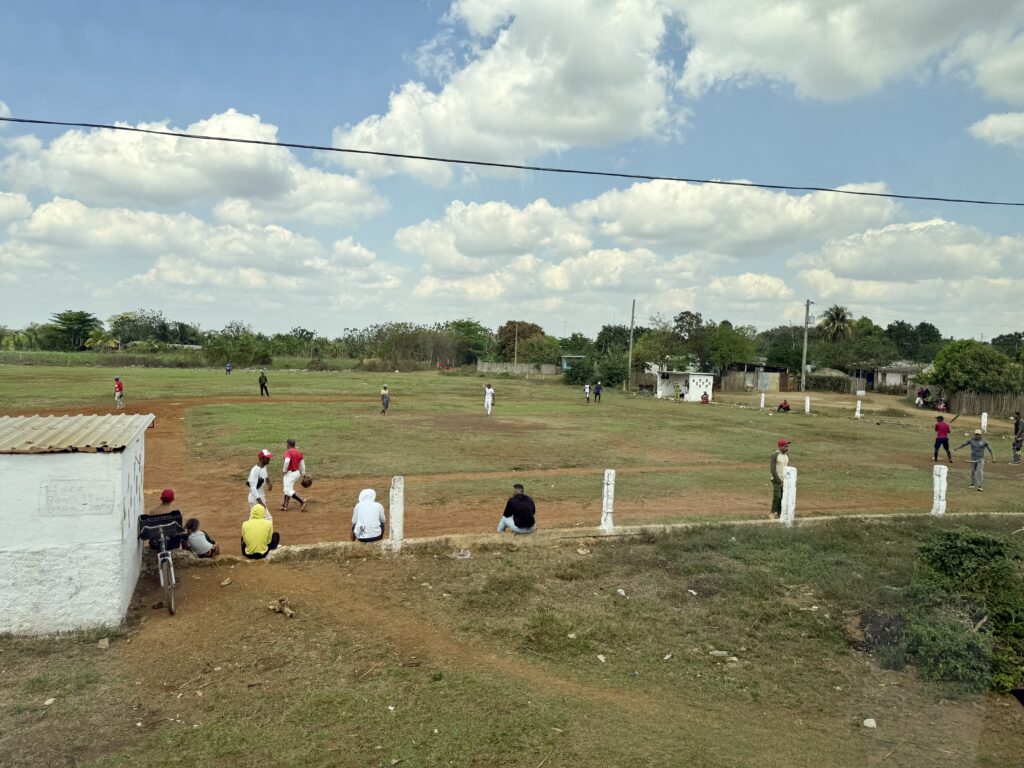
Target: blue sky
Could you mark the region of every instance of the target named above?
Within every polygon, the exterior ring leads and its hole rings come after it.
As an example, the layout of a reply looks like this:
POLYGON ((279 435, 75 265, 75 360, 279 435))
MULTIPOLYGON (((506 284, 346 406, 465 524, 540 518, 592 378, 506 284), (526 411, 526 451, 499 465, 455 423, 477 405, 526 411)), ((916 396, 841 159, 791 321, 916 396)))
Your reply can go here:
MULTIPOLYGON (((1004 0, 974 8, 958 0, 908 0, 897 7, 851 0, 496 0, 329 2, 34 3, 10 0, 0 7, 0 111, 16 117, 142 125, 283 141, 656 174, 971 197, 1024 200, 1024 5, 1004 0)), ((640 318, 689 310, 763 327, 802 319, 802 302, 841 303, 884 324, 895 319, 935 322, 944 333, 985 338, 1024 327, 1019 298, 1024 280, 1024 226, 1020 210, 518 173, 493 173, 412 163, 351 162, 337 156, 15 125, 0 127, 0 323, 15 327, 70 307, 104 316, 145 306, 213 328, 238 318, 268 332, 301 325, 326 333, 391 319, 429 321, 471 316, 493 326, 511 318, 535 320, 557 334, 623 320, 635 296, 640 318)))

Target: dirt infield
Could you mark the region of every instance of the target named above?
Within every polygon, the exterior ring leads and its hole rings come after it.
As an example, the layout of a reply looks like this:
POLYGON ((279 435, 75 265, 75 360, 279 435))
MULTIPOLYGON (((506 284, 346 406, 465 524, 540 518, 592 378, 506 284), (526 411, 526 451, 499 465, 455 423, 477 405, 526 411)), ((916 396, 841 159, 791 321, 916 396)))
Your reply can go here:
MULTIPOLYGON (((236 479, 247 472, 259 446, 253 446, 253 455, 228 464, 203 460, 201 448, 190 447, 186 427, 186 411, 200 406, 248 402, 259 398, 201 397, 184 399, 136 401, 124 412, 155 414, 155 426, 146 434, 145 508, 157 506, 161 488, 174 488, 176 505, 186 517, 199 517, 204 529, 229 552, 237 550, 240 524, 248 516, 247 487, 236 479)), ((294 504, 290 511, 278 512, 280 481, 276 459, 270 474, 276 485, 267 499, 283 544, 305 544, 348 539, 352 506, 362 488, 374 487, 386 507, 390 476, 350 476, 339 479, 318 478, 309 494, 312 500, 303 513, 294 504)), ((498 472, 449 473, 406 476, 406 537, 493 531, 505 498, 483 501, 479 495, 464 497, 455 493, 425 507, 410 503, 410 490, 454 481, 508 479, 510 483, 517 476, 513 470, 498 472)), ((625 523, 663 521, 670 518, 723 517, 738 519, 764 516, 768 510, 769 488, 763 496, 696 489, 675 495, 616 501, 616 520, 625 523)), ((538 498, 541 525, 554 527, 595 526, 600 519, 602 467, 553 467, 528 472, 531 478, 594 477, 593 501, 546 505, 538 498)), ((620 477, 650 473, 698 473, 706 469, 757 471, 747 463, 725 463, 682 451, 667 452, 653 447, 643 458, 651 464, 617 469, 620 477)), ((921 503, 920 494, 876 494, 867 490, 852 504, 843 504, 851 511, 873 511, 884 503, 884 507, 909 507, 921 503)), ((801 495, 800 512, 806 516, 831 512, 833 501, 828 493, 801 495)), ((294 397, 291 402, 334 403, 361 401, 366 398, 340 396, 328 397, 294 397)), ((109 407, 73 409, 82 413, 109 413, 109 407)), ((35 410, 31 413, 66 413, 69 409, 35 410)), ((512 422, 506 429, 513 432, 519 426, 512 422)))

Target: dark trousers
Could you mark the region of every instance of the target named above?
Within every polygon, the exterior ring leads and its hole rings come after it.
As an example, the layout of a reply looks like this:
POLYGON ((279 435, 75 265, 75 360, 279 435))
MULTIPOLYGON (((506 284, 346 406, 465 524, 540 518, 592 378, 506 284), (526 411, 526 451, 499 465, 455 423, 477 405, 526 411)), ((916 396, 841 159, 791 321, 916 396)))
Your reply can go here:
POLYGON ((266 557, 269 552, 277 548, 280 542, 280 535, 278 532, 274 532, 268 547, 268 551, 263 553, 247 554, 245 551, 246 546, 243 538, 241 541, 241 549, 243 556, 249 559, 262 559, 266 557))
POLYGON ((783 492, 783 485, 781 481, 778 481, 772 478, 773 490, 771 510, 772 514, 779 516, 781 515, 782 500, 783 492))
POLYGON ((947 457, 951 458, 948 438, 939 438, 935 440, 934 449, 934 454, 933 458, 937 459, 940 448, 944 449, 947 457))
POLYGON ((260 397, 265 396, 269 397, 269 390, 266 384, 260 384, 260 397))
POLYGON ((599 392, 595 392, 594 397, 595 403, 599 403, 601 400, 601 393, 599 392))

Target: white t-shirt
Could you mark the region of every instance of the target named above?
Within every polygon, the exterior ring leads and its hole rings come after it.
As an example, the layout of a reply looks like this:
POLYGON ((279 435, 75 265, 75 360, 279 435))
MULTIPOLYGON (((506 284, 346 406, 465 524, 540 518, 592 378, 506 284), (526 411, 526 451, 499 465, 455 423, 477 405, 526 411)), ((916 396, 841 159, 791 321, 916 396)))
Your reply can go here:
POLYGON ((361 501, 354 507, 352 520, 354 533, 358 539, 371 539, 382 535, 385 523, 385 515, 383 506, 378 502, 372 500, 368 501, 361 501))
POLYGON ((492 388, 485 388, 485 403, 489 403, 493 401, 494 389, 492 388))
POLYGON ((209 541, 205 533, 197 530, 189 535, 188 540, 188 546, 191 551, 197 555, 204 555, 208 553, 213 549, 213 545, 209 541))
POLYGON ((776 471, 780 480, 784 480, 784 470, 788 467, 789 461, 788 453, 782 453, 780 450, 776 458, 776 471))
POLYGON ((248 482, 249 489, 248 500, 250 505, 265 501, 265 486, 269 478, 266 467, 260 467, 258 464, 253 466, 249 473, 248 482))

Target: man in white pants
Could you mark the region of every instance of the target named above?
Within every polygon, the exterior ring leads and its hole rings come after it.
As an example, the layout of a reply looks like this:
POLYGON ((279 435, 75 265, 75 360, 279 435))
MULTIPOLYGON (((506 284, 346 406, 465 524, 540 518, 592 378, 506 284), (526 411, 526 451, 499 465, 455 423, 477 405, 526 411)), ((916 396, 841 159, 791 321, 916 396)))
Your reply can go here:
POLYGON ((491 415, 492 408, 494 401, 494 395, 495 393, 493 387, 488 383, 485 387, 485 403, 484 401, 485 411, 487 416, 491 415))
POLYGON ((305 511, 307 500, 303 499, 295 493, 295 485, 306 472, 306 468, 303 455, 296 447, 296 441, 292 439, 287 439, 287 449, 284 455, 283 478, 283 499, 281 511, 288 511, 290 500, 294 499, 300 503, 300 511, 305 511))
MULTIPOLYGON (((250 511, 254 505, 259 504, 266 508, 266 491, 273 489, 267 469, 273 454, 265 449, 258 452, 257 457, 257 462, 251 469, 247 480, 248 492, 248 503, 250 511)), ((270 519, 269 509, 267 508, 265 518, 270 519)))

